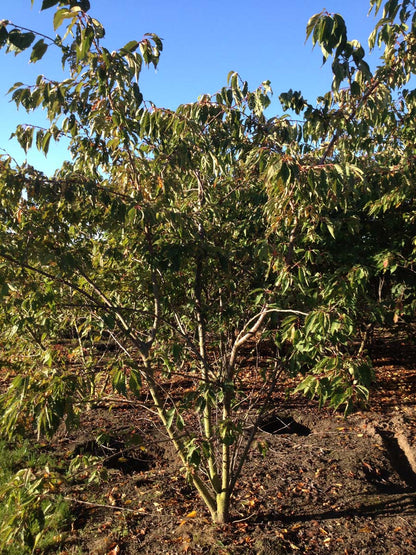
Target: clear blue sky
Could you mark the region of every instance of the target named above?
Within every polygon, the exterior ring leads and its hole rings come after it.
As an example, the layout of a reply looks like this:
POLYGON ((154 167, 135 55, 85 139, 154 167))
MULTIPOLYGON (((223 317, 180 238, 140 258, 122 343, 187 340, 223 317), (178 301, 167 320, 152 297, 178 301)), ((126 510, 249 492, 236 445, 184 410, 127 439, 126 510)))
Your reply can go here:
MULTIPOLYGON (((91 0, 91 14, 102 22, 106 30, 105 45, 111 50, 121 47, 131 39, 140 39, 145 32, 154 32, 164 39, 164 49, 157 72, 152 69, 144 70, 141 79, 141 88, 145 97, 160 106, 174 108, 181 103, 195 101, 202 93, 213 93, 225 85, 228 71, 238 71, 253 89, 266 79, 271 81, 275 99, 269 112, 271 116, 280 113, 278 95, 288 89, 301 90, 311 103, 319 95, 329 90, 331 82, 329 63, 322 68, 322 56, 318 47, 312 50, 311 42, 305 43, 305 32, 307 21, 312 15, 325 9, 342 14, 346 21, 350 39, 355 38, 361 41, 367 52, 367 38, 375 23, 374 15, 367 16, 369 4, 366 0, 351 0, 347 2, 339 0, 271 0, 259 3, 255 0, 160 0, 156 2, 136 0, 91 0)), ((29 55, 25 53, 16 57, 1 51, 0 56, 0 113, 2 124, 0 130, 0 146, 22 163, 26 156, 15 141, 8 140, 17 123, 43 123, 41 114, 29 117, 21 108, 18 113, 5 93, 16 80, 31 84, 39 73, 52 78, 63 77, 57 57, 47 53, 42 61, 36 64, 28 64, 29 55)), ((29 0, 0 0, 0 18, 53 35, 52 19, 54 8, 40 12, 42 0, 36 0, 32 9, 29 0)), ((51 143, 48 159, 34 150, 28 154, 27 161, 50 174, 67 156, 65 145, 55 146, 51 143)))

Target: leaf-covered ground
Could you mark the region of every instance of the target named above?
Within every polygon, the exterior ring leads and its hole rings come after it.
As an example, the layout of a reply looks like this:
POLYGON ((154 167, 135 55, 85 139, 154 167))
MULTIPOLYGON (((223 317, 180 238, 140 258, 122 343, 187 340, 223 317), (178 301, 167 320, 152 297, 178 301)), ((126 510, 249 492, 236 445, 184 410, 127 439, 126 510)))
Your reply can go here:
MULTIPOLYGON (((384 554, 414 554, 416 550, 416 349, 409 337, 391 335, 374 341, 371 354, 377 368, 377 384, 372 392, 370 409, 356 413, 345 420, 342 415, 323 410, 299 396, 286 396, 287 383, 283 383, 274 400, 274 407, 264 423, 258 438, 260 446, 267 446, 266 454, 254 447, 246 464, 235 495, 233 521, 225 526, 213 526, 202 504, 184 479, 169 442, 158 427, 155 416, 132 401, 116 397, 84 412, 80 429, 70 434, 61 431, 42 449, 66 466, 78 467, 78 479, 61 483, 58 492, 70 501, 73 516, 71 525, 59 535, 53 553, 108 555, 146 553, 211 553, 215 554, 238 553, 273 554, 285 553, 384 554), (95 483, 93 467, 84 468, 85 457, 98 461, 98 473, 106 477, 95 483)), ((178 393, 189 385, 184 380, 177 383, 178 393)), ((247 356, 247 372, 250 373, 250 360, 247 356)))
POLYGON ((84 453, 98 456, 108 472, 107 478, 100 483, 86 486, 84 480, 64 492, 66 496, 75 500, 72 506, 76 518, 65 535, 60 555, 80 553, 103 554, 168 553, 244 553, 269 554, 289 553, 374 554, 414 554, 416 550, 416 348, 408 342, 391 337, 381 343, 375 342, 372 354, 377 366, 378 384, 373 392, 371 409, 354 414, 347 421, 340 415, 320 410, 315 404, 298 397, 286 398, 284 385, 275 400, 275 410, 264 425, 258 439, 269 446, 266 455, 253 448, 235 496, 234 521, 225 526, 212 526, 202 505, 181 475, 169 443, 156 426, 153 415, 121 399, 114 402, 112 408, 96 407, 85 413, 81 428, 75 433, 58 435, 53 442, 54 455, 72 458, 84 453), (98 445, 96 439, 101 435, 107 446, 98 445))

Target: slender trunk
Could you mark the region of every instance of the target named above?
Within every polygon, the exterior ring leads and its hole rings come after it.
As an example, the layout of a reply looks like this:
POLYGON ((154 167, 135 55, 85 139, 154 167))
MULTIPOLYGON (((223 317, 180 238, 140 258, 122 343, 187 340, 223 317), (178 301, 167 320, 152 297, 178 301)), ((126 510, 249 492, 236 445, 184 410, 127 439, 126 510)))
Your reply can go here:
MULTIPOLYGON (((259 415, 236 469, 232 469, 231 446, 227 437, 223 443, 222 448, 221 491, 217 495, 217 512, 215 520, 218 523, 223 523, 228 521, 230 516, 230 504, 231 496, 255 435, 260 415, 259 415)), ((265 305, 259 313, 251 319, 238 335, 232 348, 224 376, 226 385, 230 384, 233 380, 235 376, 235 372, 236 358, 240 347, 249 339, 255 335, 266 318, 268 311, 265 305), (253 323, 252 327, 246 331, 246 328, 253 323)), ((223 410, 223 421, 226 427, 232 420, 232 394, 227 386, 224 393, 223 410)), ((270 389, 269 396, 274 388, 275 380, 270 389)))
MULTIPOLYGON (((208 385, 209 376, 206 361, 206 339, 204 319, 202 309, 202 289, 201 285, 202 263, 201 256, 198 255, 196 270, 195 290, 196 304, 196 312, 198 332, 199 352, 201 359, 200 368, 201 366, 201 376, 204 383, 208 385)), ((215 454, 212 447, 213 432, 212 425, 212 410, 209 392, 205 393, 205 404, 202 417, 203 430, 205 438, 209 443, 211 452, 208 456, 207 464, 208 464, 209 477, 213 487, 216 492, 220 492, 220 482, 216 465, 215 454)))
MULTIPOLYGON (((186 448, 181 438, 176 435, 174 426, 169 425, 165 409, 155 381, 150 363, 148 359, 144 358, 144 362, 146 379, 152 399, 161 421, 169 437, 172 442, 179 457, 184 466, 187 467, 188 465, 186 454, 186 448)), ((198 475, 193 473, 189 476, 191 481, 209 510, 214 521, 216 520, 217 508, 216 500, 214 496, 203 481, 198 475)))
MULTIPOLYGON (((152 282, 155 301, 155 311, 153 325, 148 334, 147 342, 140 349, 144 364, 146 380, 156 409, 160 419, 179 457, 185 468, 189 467, 187 456, 187 449, 183 440, 177 432, 175 425, 169 425, 166 411, 164 407, 163 399, 159 391, 159 387, 155 379, 148 355, 159 325, 160 307, 160 295, 158 279, 156 273, 152 267, 152 282)), ((205 333, 202 309, 202 257, 200 253, 197 265, 195 291, 196 289, 199 348, 201 359, 201 373, 203 379, 208 380, 208 371, 206 367, 205 344, 205 333)), ((217 508, 215 495, 196 472, 189 472, 189 478, 209 510, 214 522, 216 518, 217 508)), ((204 425, 205 435, 209 441, 212 437, 210 405, 207 401, 207 407, 204 412, 204 425)), ((217 477, 214 457, 208 459, 210 480, 215 492, 217 491, 216 483, 217 477)), ((150 228, 145 227, 150 253, 153 253, 153 239, 150 228)), ((200 196, 200 203, 202 203, 203 190, 201 185, 200 196)), ((200 233, 204 231, 201 226, 200 233)))
MULTIPOLYGON (((194 288, 195 296, 195 305, 198 334, 199 352, 201 361, 200 366, 201 377, 204 383, 208 385, 209 377, 206 355, 206 338, 205 319, 203 311, 203 302, 202 298, 203 282, 203 254, 202 247, 205 237, 205 232, 201 219, 198 223, 198 234, 200 243, 196 258, 195 279, 195 284, 194 288)), ((205 438, 209 444, 210 450, 207 461, 210 481, 214 489, 218 493, 221 489, 220 480, 218 474, 214 451, 212 444, 213 437, 212 420, 212 410, 209 392, 205 393, 205 404, 202 417, 203 430, 205 438)), ((198 182, 198 199, 199 211, 201 215, 205 200, 203 184, 197 173, 196 177, 198 182)))
MULTIPOLYGON (((217 495, 217 508, 216 523, 222 523, 227 522, 229 518, 230 500, 231 493, 230 489, 231 457, 231 447, 226 437, 222 446, 221 477, 221 491, 217 495)), ((231 421, 231 401, 230 394, 227 390, 224 397, 223 414, 223 420, 226 425, 231 421)))

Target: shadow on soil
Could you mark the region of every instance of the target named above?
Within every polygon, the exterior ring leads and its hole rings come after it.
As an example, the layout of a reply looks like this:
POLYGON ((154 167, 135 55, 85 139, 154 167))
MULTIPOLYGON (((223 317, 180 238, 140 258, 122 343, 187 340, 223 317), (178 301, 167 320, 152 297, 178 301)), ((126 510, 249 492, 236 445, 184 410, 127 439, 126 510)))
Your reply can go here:
POLYGON ((301 514, 303 513, 298 513, 291 515, 286 515, 273 511, 269 512, 259 513, 255 521, 258 523, 265 522, 278 522, 288 524, 298 522, 319 521, 357 517, 390 517, 396 515, 409 516, 416 517, 416 493, 397 494, 391 494, 390 501, 385 496, 381 502, 364 504, 363 503, 339 510, 334 509, 327 511, 301 514))

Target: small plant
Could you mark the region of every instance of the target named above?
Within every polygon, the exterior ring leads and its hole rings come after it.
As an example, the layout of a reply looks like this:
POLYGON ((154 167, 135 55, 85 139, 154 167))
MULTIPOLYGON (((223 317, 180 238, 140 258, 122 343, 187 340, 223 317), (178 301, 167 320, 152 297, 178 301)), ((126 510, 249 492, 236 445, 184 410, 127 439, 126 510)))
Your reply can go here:
POLYGON ((0 445, 0 546, 2 553, 9 555, 32 553, 38 548, 44 549, 59 544, 63 536, 58 532, 67 525, 70 518, 69 505, 57 492, 61 482, 59 474, 51 472, 48 466, 43 466, 46 456, 40 454, 35 450, 29 449, 27 443, 15 448, 7 447, 3 441, 0 445), (27 466, 17 470, 21 466, 27 466))
POLYGON ((82 481, 88 484, 93 483, 99 483, 105 478, 107 474, 106 470, 103 466, 100 458, 92 455, 87 455, 79 454, 72 458, 69 465, 67 475, 67 479, 72 482, 77 482, 82 481))

